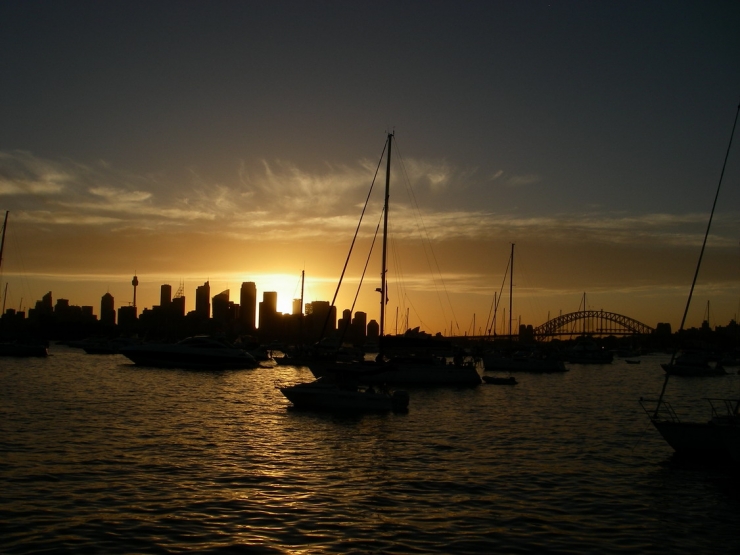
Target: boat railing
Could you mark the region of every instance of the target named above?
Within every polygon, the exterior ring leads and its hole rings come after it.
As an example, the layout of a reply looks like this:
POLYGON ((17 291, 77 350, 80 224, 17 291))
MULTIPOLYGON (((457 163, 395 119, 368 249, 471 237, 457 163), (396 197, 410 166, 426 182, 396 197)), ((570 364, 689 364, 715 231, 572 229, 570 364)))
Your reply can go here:
POLYGON ((640 398, 639 403, 651 420, 680 422, 680 419, 668 401, 663 400, 647 399, 640 398))
POLYGON ((713 422, 740 426, 740 399, 705 398, 709 403, 711 407, 712 417, 713 422))

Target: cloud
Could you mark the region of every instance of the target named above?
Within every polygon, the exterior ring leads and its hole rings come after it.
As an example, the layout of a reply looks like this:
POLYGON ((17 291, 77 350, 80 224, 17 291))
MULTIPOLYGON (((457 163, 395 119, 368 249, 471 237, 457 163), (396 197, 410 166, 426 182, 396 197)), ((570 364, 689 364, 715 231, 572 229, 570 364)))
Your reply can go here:
MULTIPOLYGON (((57 226, 96 226, 110 230, 135 228, 178 232, 187 229, 198 233, 254 241, 317 239, 333 242, 349 240, 354 232, 378 162, 359 160, 353 165, 326 165, 318 172, 309 172, 286 160, 277 160, 250 167, 244 162, 235 170, 233 182, 216 183, 191 168, 185 172, 186 178, 162 175, 154 177, 123 172, 102 161, 90 166, 67 160, 48 160, 23 151, 0 152, 0 193, 6 198, 6 209, 15 210, 17 221, 57 226)), ((552 242, 685 246, 701 244, 707 216, 701 213, 681 214, 658 213, 633 215, 594 209, 587 213, 565 213, 536 216, 465 208, 458 192, 477 180, 475 168, 459 169, 444 161, 411 160, 404 161, 402 178, 394 190, 406 185, 406 196, 396 191, 390 212, 392 233, 399 239, 460 240, 495 240, 507 237, 552 242), (427 204, 419 207, 414 189, 433 191, 433 195, 422 195, 427 204), (438 207, 431 205, 429 198, 439 195, 438 207)), ((715 217, 712 240, 714 246, 736 246, 739 219, 734 213, 715 217)), ((360 232, 365 238, 373 235, 381 213, 383 190, 382 168, 360 232)), ((535 174, 508 175, 500 170, 490 178, 510 186, 525 186, 541 179, 535 174)))
POLYGON ((514 175, 505 178, 505 186, 512 188, 517 188, 531 185, 540 182, 542 178, 538 175, 534 174, 527 174, 525 175, 514 175))
POLYGON ((52 195, 60 193, 71 179, 71 175, 59 164, 35 157, 30 153, 23 151, 0 152, 0 195, 5 196, 30 195, 52 195))

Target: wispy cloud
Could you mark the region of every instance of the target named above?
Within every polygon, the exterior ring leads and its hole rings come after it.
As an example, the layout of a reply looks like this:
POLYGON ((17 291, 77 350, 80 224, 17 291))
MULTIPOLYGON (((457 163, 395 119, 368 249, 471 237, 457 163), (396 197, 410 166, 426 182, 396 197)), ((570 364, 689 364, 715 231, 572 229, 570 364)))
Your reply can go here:
MULTIPOLYGON (((354 230, 376 166, 374 162, 362 159, 353 165, 326 165, 322 171, 310 173, 287 161, 263 161, 255 168, 243 163, 235 171, 233 183, 215 183, 191 169, 186 183, 164 176, 142 176, 119 171, 104 162, 86 165, 67 160, 48 160, 23 151, 0 152, 0 195, 4 195, 8 209, 16 210, 17 221, 58 226, 96 226, 114 229, 139 227, 147 229, 180 230, 197 225, 197 232, 253 241, 301 239, 346 240, 354 230)), ((396 193, 391 213, 392 230, 400 238, 427 238, 431 240, 490 240, 512 235, 550 241, 616 244, 695 245, 701 242, 707 215, 702 213, 682 214, 659 213, 634 215, 595 209, 588 213, 565 213, 543 216, 498 213, 476 206, 472 210, 456 198, 456 191, 478 179, 475 168, 459 169, 444 161, 405 160, 405 180, 412 192, 407 196, 396 193), (447 194, 440 206, 417 206, 414 188, 447 194)), ((714 246, 735 246, 739 218, 732 214, 717 217, 712 238, 714 246)), ((373 233, 380 214, 383 184, 378 182, 363 232, 367 237, 373 233)), ((536 183, 540 179, 536 174, 508 175, 501 170, 491 178, 512 187, 536 183)))

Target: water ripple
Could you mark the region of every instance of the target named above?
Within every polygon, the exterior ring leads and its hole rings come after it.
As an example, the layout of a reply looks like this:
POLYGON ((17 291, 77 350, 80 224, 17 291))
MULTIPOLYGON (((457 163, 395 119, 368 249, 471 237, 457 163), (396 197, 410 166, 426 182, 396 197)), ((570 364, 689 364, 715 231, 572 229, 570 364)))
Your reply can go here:
MULTIPOLYGON (((288 367, 211 373, 136 368, 120 356, 96 357, 57 345, 48 360, 32 361, 0 360, 0 550, 4 553, 84 552, 129 553, 542 553, 729 553, 740 548, 735 529, 740 510, 740 486, 735 469, 689 466, 675 460, 636 403, 640 396, 653 397, 662 384, 661 357, 646 357, 639 368, 616 362, 609 368, 574 367, 564 376, 523 376, 516 387, 483 386, 469 390, 412 390, 409 414, 346 416, 294 411, 273 385, 278 380, 309 380, 308 370, 288 367)), ((671 402, 678 410, 696 411, 696 398, 738 394, 738 376, 671 384, 671 402)))

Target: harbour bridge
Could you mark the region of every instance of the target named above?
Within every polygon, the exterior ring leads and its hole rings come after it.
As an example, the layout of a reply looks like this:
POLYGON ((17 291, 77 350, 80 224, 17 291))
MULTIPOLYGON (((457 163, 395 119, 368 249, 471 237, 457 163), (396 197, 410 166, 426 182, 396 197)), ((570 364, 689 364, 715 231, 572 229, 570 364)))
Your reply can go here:
POLYGON ((543 340, 560 336, 587 335, 605 336, 610 335, 619 336, 645 334, 651 334, 654 329, 636 320, 620 314, 598 310, 584 310, 558 316, 532 330, 536 339, 543 340))
MULTIPOLYGON (((586 335, 599 336, 622 336, 650 334, 654 332, 653 328, 634 319, 615 313, 602 310, 583 310, 557 316, 537 327, 532 328, 531 333, 537 341, 546 341, 557 337, 586 335)), ((492 335, 476 337, 478 339, 493 339, 492 335)), ((495 335, 496 338, 507 338, 509 335, 495 335)))

